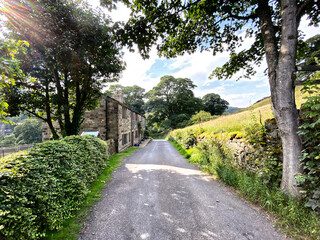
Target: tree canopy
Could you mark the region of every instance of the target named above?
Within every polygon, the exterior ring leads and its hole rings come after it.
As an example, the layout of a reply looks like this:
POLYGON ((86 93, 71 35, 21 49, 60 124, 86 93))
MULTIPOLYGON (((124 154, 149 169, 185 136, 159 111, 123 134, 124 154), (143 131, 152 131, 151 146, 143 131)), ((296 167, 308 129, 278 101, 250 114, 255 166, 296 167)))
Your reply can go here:
POLYGON ((201 127, 201 123, 206 122, 204 121, 208 121, 212 119, 212 114, 211 116, 210 112, 206 112, 202 110, 201 111, 194 115, 192 115, 191 119, 190 119, 193 124, 199 124, 200 128, 201 127))
POLYGON ((205 111, 210 113, 212 115, 219 115, 223 114, 226 109, 227 109, 229 104, 226 100, 222 99, 221 99, 220 95, 213 93, 208 93, 210 94, 206 94, 202 99, 205 111))
POLYGON ((189 120, 192 114, 199 111, 201 109, 202 105, 201 99, 195 97, 192 90, 196 87, 190 79, 186 78, 175 78, 169 75, 161 77, 161 78, 159 83, 152 90, 147 93, 149 99, 146 105, 146 112, 150 113, 148 116, 148 120, 149 124, 156 123, 163 124, 164 128, 169 128, 184 127, 183 122, 189 120))
MULTIPOLYGON (((320 64, 318 62, 320 58, 320 34, 319 34, 304 41, 301 42, 305 44, 301 49, 298 49, 304 53, 299 53, 299 66, 306 66, 304 65, 311 66, 315 66, 320 64)), ((315 73, 311 72, 299 72, 298 76, 297 74, 297 79, 300 81, 304 81, 315 73)))
POLYGON ((85 4, 78 1, 50 1, 38 0, 33 2, 33 7, 25 1, 7 1, 5 5, 8 21, 8 26, 11 31, 10 37, 21 40, 26 40, 31 44, 25 55, 19 56, 22 64, 21 68, 28 79, 15 79, 15 84, 2 89, 2 93, 9 104, 9 114, 16 115, 23 110, 47 122, 53 134, 53 138, 58 138, 58 133, 52 123, 53 119, 58 121, 62 136, 78 134, 83 118, 84 111, 95 108, 101 95, 101 90, 106 82, 115 81, 124 68, 124 64, 121 59, 120 47, 114 40, 113 26, 108 18, 105 18, 101 12, 92 9, 85 4))
MULTIPOLYGON (((21 70, 19 62, 15 57, 20 54, 24 54, 28 45, 28 43, 24 41, 20 41, 8 40, 6 41, 0 38, 0 73, 1 77, 0 82, 0 88, 4 88, 10 85, 15 85, 15 78, 23 79, 24 75, 21 70)), ((7 114, 8 104, 4 98, 0 95, 0 121, 5 121, 7 114)))
POLYGON ((38 143, 42 142, 42 123, 40 120, 34 119, 25 119, 16 126, 13 133, 15 135, 16 139, 16 145, 38 143))

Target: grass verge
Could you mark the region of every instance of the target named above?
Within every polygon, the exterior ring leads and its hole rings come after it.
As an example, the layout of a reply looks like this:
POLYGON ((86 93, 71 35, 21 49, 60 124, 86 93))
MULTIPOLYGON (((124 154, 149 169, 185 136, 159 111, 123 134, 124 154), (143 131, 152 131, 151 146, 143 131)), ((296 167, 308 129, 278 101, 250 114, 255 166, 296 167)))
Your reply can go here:
POLYGON ((178 143, 175 141, 170 139, 169 141, 180 153, 181 154, 186 158, 188 159, 192 156, 191 155, 187 153, 185 149, 178 143))
POLYGON ((88 214, 89 214, 94 203, 96 203, 101 197, 101 192, 107 182, 111 179, 111 175, 114 170, 119 167, 125 157, 129 156, 135 151, 140 148, 132 147, 120 153, 113 155, 109 160, 106 168, 97 179, 96 181, 92 183, 87 196, 84 200, 78 211, 76 212, 74 217, 67 220, 63 225, 62 229, 59 231, 52 231, 47 233, 46 240, 73 240, 78 238, 78 235, 82 227, 84 222, 88 219, 88 214))
MULTIPOLYGON (((221 161, 217 161, 216 165, 213 167, 215 171, 205 171, 211 173, 215 172, 220 180, 238 190, 240 196, 244 197, 254 204, 257 205, 269 213, 275 221, 275 224, 287 235, 296 239, 303 239, 307 240, 316 239, 320 239, 320 217, 313 211, 305 207, 305 203, 301 200, 286 196, 279 188, 270 188, 256 175, 245 170, 237 169, 221 161)), ((170 143, 185 157, 188 159, 192 158, 192 152, 184 149, 180 144, 175 141, 170 139, 170 143)), ((200 161, 192 162, 204 169, 208 169, 207 165, 200 164, 200 161)))

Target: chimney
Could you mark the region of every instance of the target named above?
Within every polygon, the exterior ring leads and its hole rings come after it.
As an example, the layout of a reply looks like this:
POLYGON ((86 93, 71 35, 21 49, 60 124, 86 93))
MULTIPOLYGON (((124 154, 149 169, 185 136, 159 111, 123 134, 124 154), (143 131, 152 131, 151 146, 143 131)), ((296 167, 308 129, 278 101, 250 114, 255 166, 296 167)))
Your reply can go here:
POLYGON ((122 92, 118 92, 114 95, 114 99, 115 99, 121 103, 123 103, 123 96, 122 92))

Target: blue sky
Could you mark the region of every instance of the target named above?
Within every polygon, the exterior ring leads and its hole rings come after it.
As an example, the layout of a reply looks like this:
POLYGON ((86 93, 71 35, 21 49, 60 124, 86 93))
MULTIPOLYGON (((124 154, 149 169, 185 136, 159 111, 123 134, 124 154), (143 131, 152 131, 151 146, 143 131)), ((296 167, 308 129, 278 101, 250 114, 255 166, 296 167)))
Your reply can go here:
MULTIPOLYGON (((257 74, 248 79, 235 80, 245 72, 238 72, 232 79, 226 80, 209 79, 210 74, 216 67, 221 66, 228 60, 228 53, 224 52, 213 56, 211 52, 197 52, 191 55, 186 54, 173 59, 159 58, 154 46, 150 53, 150 59, 144 60, 137 52, 131 53, 128 49, 124 49, 124 59, 127 63, 127 67, 118 83, 125 86, 139 85, 148 91, 157 85, 163 75, 171 75, 182 78, 190 78, 197 86, 194 90, 195 96, 201 97, 208 93, 216 93, 229 102, 230 106, 237 107, 246 107, 254 103, 262 98, 270 95, 268 79, 264 72, 267 67, 264 60, 260 67, 255 66, 257 74)), ((118 10, 112 12, 111 15, 114 21, 125 21, 129 18, 130 10, 125 8, 123 5, 119 5, 118 10)), ((308 27, 308 21, 304 18, 300 25, 300 29, 304 31, 306 39, 320 33, 320 28, 308 27)), ((242 47, 238 51, 250 46, 252 39, 246 39, 242 47)), ((88 0, 94 6, 99 6, 99 0, 88 0)))

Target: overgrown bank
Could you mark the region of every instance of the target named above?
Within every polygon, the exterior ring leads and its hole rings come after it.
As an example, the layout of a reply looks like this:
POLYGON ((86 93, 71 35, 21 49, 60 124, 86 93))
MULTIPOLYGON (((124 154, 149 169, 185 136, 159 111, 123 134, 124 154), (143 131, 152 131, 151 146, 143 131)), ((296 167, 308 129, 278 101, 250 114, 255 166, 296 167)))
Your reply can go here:
POLYGON ((267 125, 263 124, 268 113, 260 110, 270 108, 267 102, 259 103, 258 107, 229 116, 225 116, 202 125, 196 125, 183 129, 179 129, 171 132, 168 137, 173 144, 189 161, 198 165, 205 171, 216 176, 229 185, 239 190, 240 194, 254 203, 259 205, 273 215, 278 225, 290 236, 300 239, 319 239, 320 233, 320 219, 318 214, 319 198, 317 194, 319 190, 319 161, 317 161, 319 154, 319 135, 320 128, 319 95, 317 96, 309 97, 307 102, 302 106, 301 121, 305 124, 301 126, 300 134, 304 141, 304 151, 300 161, 305 172, 300 176, 296 176, 299 184, 303 187, 302 199, 295 199, 287 196, 280 189, 282 169, 282 151, 277 130, 272 126, 277 124, 273 121, 267 121, 267 125))
POLYGON ((106 171, 108 177, 108 172, 117 165, 110 160, 108 154, 108 147, 106 143, 94 137, 88 136, 73 136, 55 141, 50 141, 40 144, 28 151, 18 153, 1 159, 0 164, 0 239, 40 239, 46 236, 49 231, 53 231, 60 230, 65 221, 72 218, 83 206, 87 204, 88 197, 92 199, 97 198, 97 192, 93 191, 94 183, 100 174, 106 171))
POLYGON ((239 190, 240 195, 248 199, 253 203, 258 205, 272 214, 277 224, 284 232, 292 237, 299 239, 318 239, 320 232, 320 223, 319 216, 314 212, 304 206, 305 202, 289 197, 282 192, 279 188, 271 187, 264 183, 264 180, 257 175, 244 169, 236 168, 233 164, 233 159, 228 150, 220 140, 216 139, 212 139, 202 142, 192 149, 186 149, 171 136, 170 141, 181 154, 188 158, 190 162, 199 165, 204 171, 217 176, 224 182, 233 187, 239 190))

